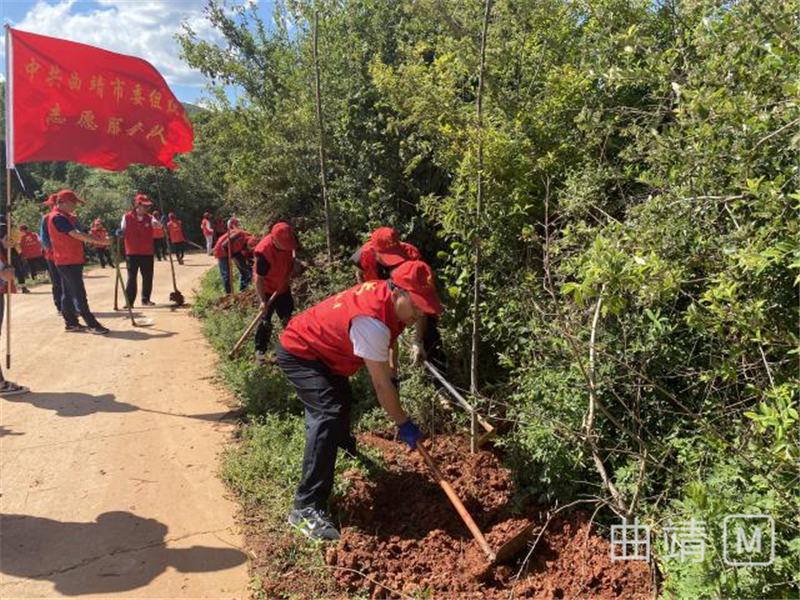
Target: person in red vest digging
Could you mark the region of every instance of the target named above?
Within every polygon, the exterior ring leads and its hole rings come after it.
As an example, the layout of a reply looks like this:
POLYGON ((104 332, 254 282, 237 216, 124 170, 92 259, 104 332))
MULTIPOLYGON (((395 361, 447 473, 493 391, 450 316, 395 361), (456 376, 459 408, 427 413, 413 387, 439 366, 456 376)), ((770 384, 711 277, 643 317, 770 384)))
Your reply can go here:
POLYGON ((56 209, 48 221, 48 232, 53 251, 54 261, 60 275, 62 287, 61 312, 65 322, 66 332, 82 331, 87 328, 78 323, 75 307, 86 323, 90 332, 94 334, 106 334, 110 331, 99 323, 89 308, 83 277, 83 269, 85 262, 83 242, 97 246, 106 247, 111 244, 109 240, 101 240, 86 234, 77 229, 78 217, 74 214, 78 205, 83 203, 73 191, 61 190, 56 194, 55 201, 56 209))
POLYGON ((154 244, 154 249, 157 260, 161 261, 165 259, 167 250, 166 246, 164 226, 161 220, 162 216, 159 210, 154 210, 152 214, 152 225, 154 244))
POLYGON ((260 308, 262 317, 255 334, 255 357, 257 362, 264 363, 272 333, 272 313, 276 314, 285 328, 294 311, 295 304, 291 293, 290 284, 295 262, 296 238, 292 228, 287 222, 277 222, 271 229, 271 233, 261 240, 254 250, 255 262, 253 269, 255 276, 255 287, 261 303, 260 308), (277 291, 277 295, 267 311, 267 306, 269 299, 277 291))
MULTIPOLYGON (((108 233, 106 229, 99 218, 96 218, 93 222, 92 226, 90 229, 90 235, 103 240, 108 239, 108 233)), ((102 270, 106 265, 113 266, 113 263, 110 256, 108 248, 104 247, 95 247, 95 252, 100 262, 102 270)))
POLYGON ((230 294, 232 290, 232 279, 233 275, 230 271, 229 258, 229 243, 230 245, 230 259, 236 266, 240 275, 240 291, 246 289, 249 285, 252 277, 252 273, 249 267, 244 253, 247 248, 248 240, 254 241, 253 237, 247 232, 239 228, 239 221, 235 217, 228 220, 229 231, 224 234, 218 239, 213 251, 213 255, 217 260, 223 286, 226 294, 230 294))
POLYGON ((185 247, 186 243, 184 234, 182 228, 182 221, 178 219, 174 212, 170 212, 168 216, 167 228, 169 236, 170 244, 180 265, 184 264, 185 247))
POLYGON ((41 241, 38 235, 34 232, 29 230, 28 226, 23 223, 20 226, 21 236, 20 243, 22 256, 27 262, 30 273, 32 279, 35 279, 38 273, 47 271, 47 266, 43 254, 43 249, 41 241))
POLYGON ((202 234, 205 240, 207 253, 210 257, 213 253, 214 245, 214 232, 211 212, 204 212, 201 227, 202 234))
POLYGON ((394 270, 388 280, 364 282, 327 299, 293 318, 281 336, 276 353, 279 367, 296 390, 305 408, 305 446, 301 480, 296 492, 294 506, 288 517, 290 523, 311 539, 338 540, 339 533, 325 509, 332 489, 338 447, 355 454, 355 439, 350 432, 350 412, 353 399, 348 379, 366 365, 380 404, 398 427, 400 437, 413 450, 422 436, 419 429, 402 408, 396 383, 396 364, 390 360, 390 350, 405 327, 413 324, 425 314, 438 315, 442 308, 436 292, 433 272, 425 262, 414 260, 405 262, 394 270))
MULTIPOLYGON (((352 255, 350 260, 357 266, 357 281, 387 280, 394 269, 405 262, 412 260, 422 260, 420 251, 411 244, 400 241, 397 231, 390 227, 380 227, 373 232, 368 242, 352 255)), ((440 367, 444 366, 441 337, 438 329, 436 317, 427 316, 418 320, 415 327, 415 336, 411 343, 412 359, 415 364, 422 364, 426 359, 440 367)))
POLYGON ((138 290, 137 280, 140 271, 142 276, 141 305, 146 306, 155 306, 151 299, 154 269, 154 242, 152 224, 152 218, 149 212, 152 203, 145 194, 137 194, 134 200, 133 209, 122 216, 120 231, 124 241, 128 272, 125 292, 131 307, 134 305, 138 290))

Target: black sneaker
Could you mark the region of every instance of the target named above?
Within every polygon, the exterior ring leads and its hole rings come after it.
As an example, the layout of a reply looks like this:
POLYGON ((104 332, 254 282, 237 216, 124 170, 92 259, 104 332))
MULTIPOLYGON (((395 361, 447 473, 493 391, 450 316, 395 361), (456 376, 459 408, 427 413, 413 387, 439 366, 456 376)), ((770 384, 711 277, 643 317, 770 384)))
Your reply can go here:
POLYGON ((330 517, 323 511, 311 507, 307 507, 302 509, 295 509, 291 511, 288 517, 288 522, 309 538, 313 540, 319 540, 336 541, 340 539, 340 534, 331 521, 330 517))
POLYGON ((88 328, 89 332, 96 335, 105 335, 109 333, 110 331, 109 329, 99 324, 95 326, 88 328))
POLYGON ((74 325, 68 325, 65 327, 65 331, 68 332, 83 332, 87 330, 87 327, 81 324, 76 324, 74 325))

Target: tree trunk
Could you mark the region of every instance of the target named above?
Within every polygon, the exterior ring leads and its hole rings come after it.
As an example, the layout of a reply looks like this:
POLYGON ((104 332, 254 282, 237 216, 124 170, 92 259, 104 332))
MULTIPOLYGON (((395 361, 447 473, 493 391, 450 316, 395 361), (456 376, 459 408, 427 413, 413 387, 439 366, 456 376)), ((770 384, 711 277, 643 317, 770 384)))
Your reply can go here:
POLYGON ((480 281, 481 239, 480 232, 482 228, 483 196, 483 119, 482 102, 485 68, 485 54, 489 19, 493 0, 486 0, 482 31, 480 51, 479 76, 476 103, 478 146, 477 199, 476 208, 476 230, 474 236, 474 261, 473 328, 471 349, 470 388, 471 393, 476 394, 478 390, 478 363, 479 353, 480 319, 479 305, 480 299, 480 281))
POLYGON ((318 43, 318 11, 314 13, 313 35, 313 50, 315 70, 315 84, 316 106, 318 125, 318 138, 320 169, 320 178, 326 225, 326 231, 327 249, 329 265, 333 264, 333 256, 330 209, 327 191, 325 150, 325 142, 322 111, 322 105, 318 43))

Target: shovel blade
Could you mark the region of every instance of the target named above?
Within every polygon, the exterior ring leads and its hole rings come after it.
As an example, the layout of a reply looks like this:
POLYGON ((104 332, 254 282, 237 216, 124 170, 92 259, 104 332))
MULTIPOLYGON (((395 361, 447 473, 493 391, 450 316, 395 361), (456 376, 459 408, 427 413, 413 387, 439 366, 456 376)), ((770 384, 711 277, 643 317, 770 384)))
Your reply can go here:
POLYGON ((506 542, 497 550, 495 562, 499 564, 506 563, 511 561, 526 548, 532 539, 535 529, 535 523, 531 523, 525 527, 512 538, 506 542))

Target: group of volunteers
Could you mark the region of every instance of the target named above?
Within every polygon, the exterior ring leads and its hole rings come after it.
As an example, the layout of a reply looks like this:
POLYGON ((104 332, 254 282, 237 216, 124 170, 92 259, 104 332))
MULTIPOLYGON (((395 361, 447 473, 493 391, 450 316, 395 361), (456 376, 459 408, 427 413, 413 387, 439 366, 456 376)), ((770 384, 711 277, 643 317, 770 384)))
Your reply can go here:
POLYGON ((301 479, 295 494, 294 507, 287 517, 290 523, 311 539, 339 540, 339 533, 326 509, 333 485, 338 449, 360 457, 351 428, 352 393, 349 380, 362 366, 366 366, 380 404, 397 426, 399 437, 413 449, 421 438, 420 430, 403 409, 399 400, 398 357, 398 337, 406 327, 415 326, 412 351, 415 363, 430 359, 441 350, 435 318, 443 311, 436 290, 434 273, 414 246, 400 241, 398 233, 391 227, 378 228, 351 259, 357 268, 358 284, 323 301, 292 318, 294 303, 290 285, 295 269, 297 241, 292 227, 287 222, 277 222, 266 237, 253 247, 255 288, 260 302, 261 320, 256 335, 256 359, 264 359, 272 329, 272 317, 276 312, 284 327, 275 351, 278 366, 295 389, 304 406, 305 444, 301 479))
MULTIPOLYGON (((305 441, 302 473, 288 521, 311 539, 337 540, 340 536, 326 508, 332 489, 338 449, 361 457, 351 427, 352 392, 348 379, 365 365, 382 408, 397 426, 400 439, 414 449, 422 434, 400 404, 398 372, 398 338, 406 327, 415 326, 411 350, 414 362, 436 361, 442 345, 435 322, 443 309, 437 294, 434 273, 415 246, 401 241, 395 229, 381 226, 351 258, 357 273, 357 284, 292 317, 295 307, 291 289, 291 278, 299 271, 296 256, 298 241, 293 227, 286 221, 276 221, 262 240, 241 228, 238 219, 223 220, 205 212, 200 228, 206 242, 206 251, 216 258, 226 293, 232 293, 233 264, 238 268, 241 291, 253 282, 260 304, 260 319, 255 337, 255 359, 265 363, 276 313, 284 328, 275 347, 274 361, 296 391, 304 407, 305 441)), ((99 220, 94 221, 89 234, 82 232, 75 211, 82 201, 73 191, 63 190, 48 197, 49 212, 43 216, 40 229, 41 260, 37 260, 32 241, 19 242, 37 269, 47 269, 53 284, 53 299, 68 331, 88 331, 101 335, 109 332, 90 311, 83 280, 84 244, 96 249, 102 267, 112 262, 107 250, 113 241, 99 220), (78 314, 87 325, 79 324, 78 314)), ((131 306, 139 293, 138 278, 141 273, 141 305, 152 306, 154 255, 161 261, 170 245, 182 264, 185 241, 181 223, 172 212, 164 222, 146 195, 136 194, 131 211, 124 214, 115 235, 123 240, 128 270, 125 293, 131 306), (169 246, 158 248, 168 238, 169 246)), ((0 287, 9 285, 13 278, 14 268, 0 263, 0 287)), ((0 372, 0 391, 9 385, 0 372)))

